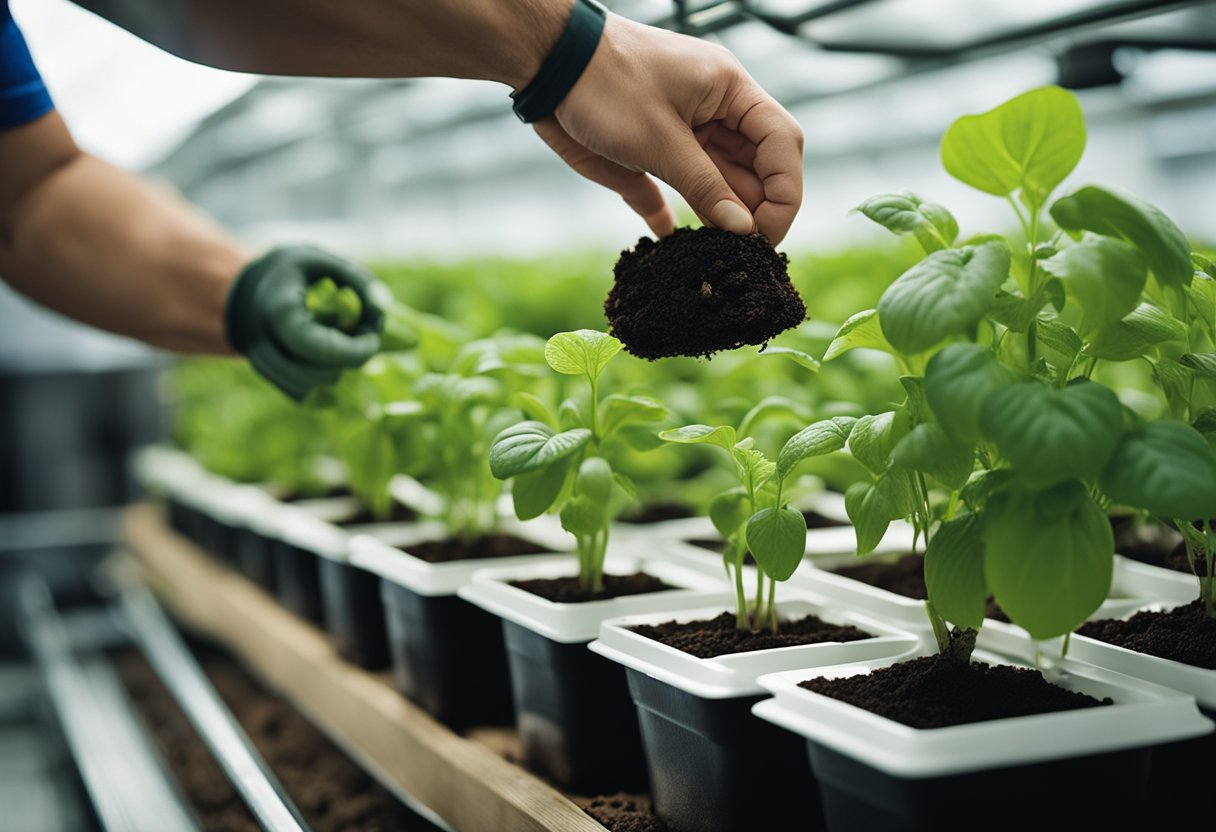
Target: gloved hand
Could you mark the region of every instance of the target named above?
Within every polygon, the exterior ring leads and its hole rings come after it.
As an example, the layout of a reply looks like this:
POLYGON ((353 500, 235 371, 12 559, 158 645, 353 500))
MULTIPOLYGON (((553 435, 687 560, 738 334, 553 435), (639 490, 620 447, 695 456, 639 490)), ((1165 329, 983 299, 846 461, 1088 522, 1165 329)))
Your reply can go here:
POLYGON ((246 265, 229 290, 225 310, 225 329, 230 343, 239 352, 247 356, 253 368, 293 399, 303 399, 313 388, 334 383, 343 370, 360 366, 380 349, 386 311, 393 301, 387 287, 356 265, 312 246, 294 245, 275 249, 246 265), (330 278, 339 290, 348 287, 357 295, 361 305, 359 317, 343 330, 339 317, 315 315, 308 305, 308 289, 315 283, 330 278))

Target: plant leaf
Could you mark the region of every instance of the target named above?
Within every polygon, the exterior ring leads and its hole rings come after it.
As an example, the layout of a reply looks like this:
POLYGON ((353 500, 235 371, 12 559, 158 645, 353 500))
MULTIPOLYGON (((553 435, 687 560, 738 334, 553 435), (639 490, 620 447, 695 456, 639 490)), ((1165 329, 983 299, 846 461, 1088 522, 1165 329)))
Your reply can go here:
POLYGON ((843 449, 857 420, 846 416, 839 416, 817 422, 799 431, 786 442, 778 455, 776 475, 782 482, 802 460, 831 453, 843 449))
POLYGON ((980 413, 984 433, 996 443, 1002 455, 1009 460, 1023 481, 1033 487, 1043 487, 1074 479, 1095 480, 1114 451, 1122 426, 1122 407, 1114 393, 1103 385, 1082 380, 1059 390, 1037 382, 1021 383, 996 392, 987 398, 980 413))
POLYGON ((980 415, 983 403, 992 394, 1013 384, 1015 380, 1013 373, 999 363, 988 348, 975 344, 951 344, 932 357, 926 367, 925 382, 926 397, 939 422, 952 434, 966 442, 975 442, 981 438, 980 415))
POLYGON ((521 520, 528 520, 538 517, 548 511, 560 495, 568 474, 572 457, 564 457, 545 466, 516 476, 511 487, 514 510, 517 517, 521 520))
POLYGON ((490 466, 492 474, 499 479, 505 479, 540 468, 577 451, 589 442, 592 436, 590 430, 578 428, 557 433, 543 422, 525 421, 506 429, 494 439, 490 452, 490 466))
POLYGON ((1179 359, 1179 363, 1195 371, 1197 375, 1208 378, 1216 378, 1216 353, 1189 353, 1182 355, 1179 359))
POLYGON ((929 255, 894 281, 879 299, 878 312, 883 334, 892 346, 906 354, 921 352, 950 336, 963 333, 975 326, 993 304, 996 293, 1009 274, 1011 260, 1009 250, 1001 243, 990 242, 979 246, 939 251, 929 255))
POLYGON ((711 426, 699 424, 694 424, 675 429, 662 431, 658 435, 663 441, 680 444, 711 444, 733 452, 736 444, 736 434, 734 428, 730 426, 711 426))
POLYGON ((746 536, 748 547, 761 570, 769 577, 778 581, 785 581, 791 576, 801 562, 807 546, 807 530, 805 518, 800 512, 787 506, 765 508, 753 515, 747 523, 746 536))
POLYGON ((1163 342, 1186 339, 1187 327, 1159 308, 1150 304, 1142 303, 1126 317, 1099 329, 1085 346, 1084 354, 1091 357, 1114 361, 1132 360, 1143 355, 1152 347, 1163 342))
POLYGON ((893 510, 876 486, 868 481, 861 481, 849 486, 845 495, 846 512, 855 529, 858 556, 872 552, 886 533, 891 521, 902 516, 893 510))
POLYGON ((1036 339, 1040 345, 1058 354, 1063 359, 1060 365, 1062 371, 1067 369, 1083 348, 1083 343, 1079 335, 1070 327, 1054 318, 1040 317, 1036 323, 1036 339))
POLYGON ((881 414, 864 416, 856 420, 848 437, 848 449, 853 456, 875 474, 881 474, 890 465, 891 451, 908 430, 906 414, 898 419, 896 411, 889 411, 881 414))
POLYGON ((1033 206, 1041 206, 1054 188, 1073 170, 1085 149, 1086 131, 1082 111, 1074 95, 1060 87, 1050 86, 1033 90, 1018 96, 985 113, 959 118, 946 132, 941 145, 941 156, 944 167, 955 178, 983 192, 998 196, 1008 196, 1021 188, 1023 200, 1033 206))
POLYGON ((585 329, 558 333, 551 337, 545 345, 544 354, 546 362, 556 371, 563 374, 574 375, 584 374, 593 379, 597 378, 607 364, 623 347, 622 343, 614 337, 601 331, 585 329))
POLYGON ((1078 329, 1082 335, 1086 335, 1109 323, 1120 320, 1137 306, 1147 278, 1147 268, 1137 249, 1121 240, 1091 236, 1040 262, 1042 269, 1062 280, 1068 300, 1079 305, 1083 311, 1078 329))
POLYGON ((556 427, 558 423, 557 418, 550 407, 541 399, 534 394, 526 391, 515 391, 509 398, 510 405, 521 410, 528 419, 545 423, 552 427, 556 427))
POLYGON ((896 352, 884 336, 879 322, 877 310, 872 309, 860 312, 848 318, 838 331, 825 352, 823 361, 827 362, 853 349, 862 348, 874 349, 889 353, 896 352))
POLYGON ((668 413, 667 409, 659 402, 654 399, 643 396, 628 396, 620 394, 611 394, 601 401, 602 422, 601 427, 603 437, 610 435, 624 424, 636 422, 652 422, 664 419, 668 413))
POLYGON ((957 440, 937 423, 922 423, 914 427, 894 448, 891 455, 895 462, 909 469, 927 473, 956 491, 966 483, 974 467, 974 448, 957 440))
POLYGON ((929 602, 944 618, 961 628, 979 629, 983 623, 989 593, 984 571, 984 543, 980 518, 972 513, 943 523, 930 540, 924 555, 924 575, 929 602))
POLYGON ((1156 421, 1134 427, 1123 435, 1102 476, 1101 488, 1115 503, 1145 510, 1161 518, 1197 520, 1216 516, 1216 458, 1201 433, 1189 425, 1172 421, 1156 421))
POLYGON ((987 584, 1010 619, 1036 639, 1049 639, 1071 632, 1099 607, 1109 592, 1113 567, 1114 542, 1109 520, 1080 482, 1070 481, 1041 492, 1013 489, 994 496, 984 514, 984 568, 987 584))
POLYGON ((1185 286, 1191 282, 1193 274, 1189 243, 1179 228, 1159 209, 1131 194, 1122 191, 1094 186, 1086 186, 1056 201, 1050 208, 1051 216, 1062 229, 1071 232, 1089 231, 1125 240, 1136 246, 1159 281, 1164 285, 1185 286))
POLYGON ((707 512, 715 528, 723 538, 728 538, 735 534, 748 520, 750 516, 750 510, 747 490, 740 485, 718 494, 711 502, 707 512))
POLYGON ((879 195, 866 200, 854 210, 895 233, 913 233, 927 253, 950 247, 959 235, 957 222, 947 209, 937 203, 927 202, 912 192, 879 195))

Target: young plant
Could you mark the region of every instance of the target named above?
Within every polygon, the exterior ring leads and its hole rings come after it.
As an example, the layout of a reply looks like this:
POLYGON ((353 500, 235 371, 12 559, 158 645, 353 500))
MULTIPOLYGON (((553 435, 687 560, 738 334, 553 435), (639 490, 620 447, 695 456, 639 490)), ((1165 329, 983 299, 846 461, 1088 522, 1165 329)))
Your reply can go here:
POLYGON ((603 332, 587 329, 556 334, 547 341, 543 356, 551 369, 562 375, 580 376, 588 382, 588 398, 568 398, 561 402, 556 415, 537 395, 523 394, 514 399, 532 418, 509 427, 494 437, 489 456, 490 469, 495 478, 511 480, 515 512, 521 520, 531 519, 551 510, 558 511, 562 527, 576 537, 580 586, 594 594, 603 591, 603 573, 611 522, 634 491, 632 483, 615 469, 612 463, 616 441, 642 442, 655 431, 646 429, 644 424, 665 418, 666 409, 654 399, 613 393, 600 400, 600 380, 604 369, 623 346, 617 339, 603 332))
POLYGON ((992 595, 1010 618, 1039 640, 1067 634, 1098 608, 1109 590, 1114 546, 1106 509, 1114 502, 1174 519, 1195 552, 1211 552, 1211 517, 1216 511, 1216 460, 1199 430, 1212 388, 1204 375, 1216 331, 1216 295, 1208 276, 1196 277, 1185 237, 1162 212, 1130 195, 1090 185, 1051 203, 1051 195, 1080 159, 1085 143, 1084 117, 1072 94, 1050 86, 1023 94, 987 113, 961 118, 942 141, 942 162, 953 177, 1008 202, 1022 229, 1020 245, 988 233, 958 245, 958 223, 946 209, 907 192, 874 197, 857 209, 892 232, 914 234, 927 255, 886 289, 876 308, 854 316, 841 327, 824 361, 858 347, 888 351, 900 369, 907 398, 892 411, 858 420, 848 439, 849 450, 873 475, 846 493, 846 508, 857 529, 859 554, 871 550, 894 519, 908 518, 925 546, 926 607, 942 650, 967 658, 992 595), (1146 421, 1092 376, 1100 362, 1135 360, 1152 365, 1153 392, 1174 420, 1146 421))

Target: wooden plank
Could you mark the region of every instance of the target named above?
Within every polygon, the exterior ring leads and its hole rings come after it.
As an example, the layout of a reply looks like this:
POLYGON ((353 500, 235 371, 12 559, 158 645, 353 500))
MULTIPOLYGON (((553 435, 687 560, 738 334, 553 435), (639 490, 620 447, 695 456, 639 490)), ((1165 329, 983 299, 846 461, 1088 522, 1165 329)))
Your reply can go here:
POLYGON ((165 526, 156 507, 141 504, 125 511, 124 536, 140 564, 148 582, 171 612, 187 626, 220 642, 242 659, 266 684, 286 698, 340 744, 355 750, 363 763, 390 787, 412 796, 460 832, 604 832, 604 828, 555 789, 523 769, 503 759, 493 749, 458 736, 401 696, 385 678, 360 670, 340 658, 323 632, 292 615, 253 583, 207 557, 201 550, 165 526))

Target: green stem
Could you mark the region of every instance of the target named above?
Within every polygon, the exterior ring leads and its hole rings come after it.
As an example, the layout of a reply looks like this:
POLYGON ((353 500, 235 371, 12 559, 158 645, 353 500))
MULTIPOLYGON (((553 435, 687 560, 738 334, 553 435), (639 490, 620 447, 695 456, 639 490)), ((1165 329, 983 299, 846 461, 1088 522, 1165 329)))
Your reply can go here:
POLYGON ((764 573, 757 567, 757 582, 755 599, 752 613, 753 629, 758 630, 762 628, 764 605, 764 573))
POLYGON ((745 552, 745 548, 740 542, 736 542, 735 549, 735 583, 737 608, 736 625, 738 630, 745 631, 750 629, 750 624, 746 596, 744 587, 742 571, 745 552))
POLYGON ((776 580, 771 578, 769 580, 768 607, 768 620, 770 632, 776 634, 778 630, 778 623, 775 606, 775 600, 776 580))
POLYGON ((589 376, 591 388, 591 400, 590 404, 591 414, 591 430, 594 440, 598 443, 600 439, 598 404, 598 376, 589 376))

